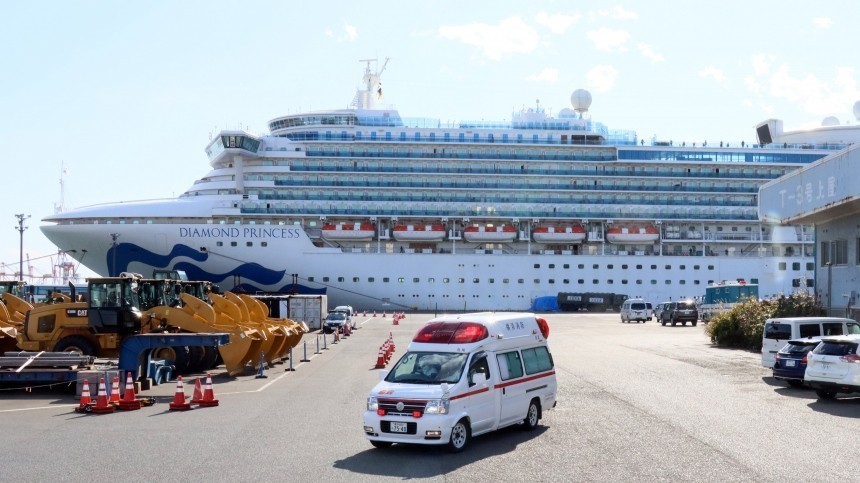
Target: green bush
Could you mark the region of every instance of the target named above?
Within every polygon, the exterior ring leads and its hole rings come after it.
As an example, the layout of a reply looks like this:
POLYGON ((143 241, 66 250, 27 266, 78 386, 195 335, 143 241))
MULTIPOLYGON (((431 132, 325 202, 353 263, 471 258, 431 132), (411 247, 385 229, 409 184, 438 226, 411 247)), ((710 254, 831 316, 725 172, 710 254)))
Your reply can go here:
POLYGON ((706 327, 706 332, 712 343, 722 347, 730 347, 761 351, 763 327, 767 318, 782 317, 813 316, 823 316, 825 311, 811 295, 804 293, 796 293, 774 299, 761 301, 751 298, 741 302, 728 311, 717 314, 706 327))

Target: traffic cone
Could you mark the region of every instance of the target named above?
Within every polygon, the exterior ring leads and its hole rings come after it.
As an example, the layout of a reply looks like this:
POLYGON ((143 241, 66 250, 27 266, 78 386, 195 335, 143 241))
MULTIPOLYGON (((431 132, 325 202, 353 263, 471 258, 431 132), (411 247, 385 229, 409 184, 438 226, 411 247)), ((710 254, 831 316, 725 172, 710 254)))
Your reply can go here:
POLYGON ((85 411, 87 406, 92 404, 88 381, 83 379, 83 384, 79 406, 77 409, 78 412, 82 412, 85 411))
POLYGON ((387 311, 383 311, 382 316, 382 318, 386 318, 387 317, 386 312, 387 311))
POLYGON ((120 410, 137 410, 141 409, 141 401, 136 398, 131 372, 128 372, 125 392, 118 404, 120 410))
POLYGON ((380 346, 378 353, 377 361, 375 367, 376 369, 380 369, 385 367, 386 363, 384 356, 383 350, 380 346))
POLYGON ((389 334, 389 339, 388 339, 391 347, 392 353, 395 349, 395 345, 393 340, 393 336, 391 332, 389 334))
POLYGON ((115 410, 115 406, 109 404, 108 399, 104 378, 100 378, 98 389, 97 399, 96 404, 92 409, 92 413, 100 414, 113 413, 115 410))
POLYGON ((199 404, 203 398, 203 394, 199 376, 196 379, 193 396, 191 400, 191 404, 199 404))
POLYGON ((207 374, 205 386, 205 391, 202 400, 198 403, 202 407, 213 407, 219 405, 219 400, 214 398, 214 393, 211 376, 210 374, 207 374))
POLYGON ((366 311, 365 309, 362 313, 362 317, 366 317, 366 311))
POLYGON ((111 391, 109 396, 108 403, 115 405, 120 402, 120 398, 119 379, 118 377, 114 377, 112 382, 111 391))
POLYGON ((373 316, 373 317, 377 317, 376 311, 374 309, 373 316))
POLYGON ((175 393, 173 402, 169 403, 169 410, 182 410, 182 411, 191 409, 191 404, 187 402, 186 403, 184 390, 182 382, 182 378, 180 374, 177 379, 177 385, 175 393))

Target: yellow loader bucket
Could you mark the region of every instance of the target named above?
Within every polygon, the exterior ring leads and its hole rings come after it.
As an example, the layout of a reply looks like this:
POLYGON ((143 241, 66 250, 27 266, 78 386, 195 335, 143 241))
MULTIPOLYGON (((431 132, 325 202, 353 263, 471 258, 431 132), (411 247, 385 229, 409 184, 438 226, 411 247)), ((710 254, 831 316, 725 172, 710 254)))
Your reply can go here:
POLYGON ((217 347, 229 375, 238 375, 244 372, 250 354, 259 353, 259 348, 262 340, 256 331, 233 324, 218 323, 216 312, 213 307, 191 295, 183 293, 181 296, 183 303, 181 307, 158 306, 147 312, 146 316, 158 320, 164 324, 191 332, 199 333, 222 332, 229 334, 230 343, 217 347))
POLYGON ((215 294, 210 294, 210 298, 212 302, 212 307, 215 312, 217 324, 236 327, 240 328, 243 332, 249 335, 253 334, 253 337, 257 342, 251 346, 243 358, 243 365, 251 364, 255 367, 259 365, 260 353, 265 351, 271 344, 268 340, 267 336, 264 331, 254 326, 247 321, 240 308, 234 303, 223 296, 215 294))
POLYGON ((287 358, 289 348, 288 344, 288 332, 275 320, 268 317, 268 308, 260 301, 250 296, 239 294, 238 296, 245 305, 251 320, 266 328, 268 334, 276 340, 271 349, 271 357, 267 352, 266 357, 266 361, 271 364, 275 360, 287 358))
POLYGON ((12 320, 8 310, 4 304, 0 302, 0 355, 4 355, 6 351, 14 351, 18 349, 17 340, 18 329, 22 326, 12 320))

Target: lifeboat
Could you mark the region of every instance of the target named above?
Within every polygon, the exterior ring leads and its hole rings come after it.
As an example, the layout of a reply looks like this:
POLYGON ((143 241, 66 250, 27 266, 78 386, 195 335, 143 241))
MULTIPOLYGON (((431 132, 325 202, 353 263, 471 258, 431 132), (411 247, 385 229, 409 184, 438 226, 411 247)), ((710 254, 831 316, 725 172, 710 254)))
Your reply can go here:
POLYGON ((402 225, 396 225, 393 229, 393 235, 396 241, 416 241, 435 242, 442 241, 445 236, 445 228, 443 224, 423 225, 404 224, 402 225))
POLYGON ((656 242, 659 238, 659 231, 656 227, 650 226, 642 227, 638 226, 622 227, 617 226, 609 228, 606 234, 606 240, 611 243, 620 244, 644 244, 656 242))
POLYGON ((578 243, 583 241, 586 236, 586 232, 584 226, 578 225, 550 226, 538 226, 533 230, 534 240, 539 243, 578 243))
POLYGON ((375 233, 375 227, 369 223, 343 223, 341 224, 325 224, 322 228, 322 237, 327 240, 342 241, 365 241, 372 240, 375 233))
POLYGON ((467 242, 481 243, 484 242, 508 242, 513 241, 516 237, 517 233, 516 226, 505 224, 496 226, 492 225, 470 226, 464 229, 463 236, 467 242))

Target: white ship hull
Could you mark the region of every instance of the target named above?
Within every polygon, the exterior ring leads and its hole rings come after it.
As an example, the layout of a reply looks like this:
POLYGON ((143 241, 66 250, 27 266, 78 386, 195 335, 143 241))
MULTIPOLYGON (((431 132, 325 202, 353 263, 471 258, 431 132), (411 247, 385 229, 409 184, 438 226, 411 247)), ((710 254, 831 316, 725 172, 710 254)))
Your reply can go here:
MULTIPOLYGON (((206 278, 228 291, 238 284, 248 289, 277 292, 289 290, 293 283, 292 273, 299 274, 299 284, 310 289, 326 289, 331 304, 349 304, 361 309, 464 310, 520 310, 528 310, 535 298, 563 292, 613 292, 639 295, 653 302, 701 295, 709 280, 733 279, 741 275, 758 279, 762 295, 792 292, 791 279, 776 269, 778 264, 812 260, 807 258, 690 256, 576 255, 527 253, 509 254, 476 254, 467 244, 455 242, 443 253, 419 253, 379 252, 380 242, 363 243, 360 250, 316 246, 301 228, 288 226, 186 224, 140 225, 122 225, 122 235, 118 242, 118 269, 148 275, 155 268, 174 268, 186 270, 191 278, 206 278), (403 291, 396 282, 399 277, 410 281, 408 297, 400 295, 403 291), (598 264, 599 270, 574 271, 580 264, 590 268, 598 264), (269 242, 262 248, 259 241, 264 238, 269 242), (631 270, 637 265, 642 265, 644 270, 631 270), (444 296, 453 292, 463 297, 444 296), (656 263, 661 269, 649 270, 656 263), (668 265, 674 269, 661 270, 668 265)), ((62 226, 43 226, 43 231, 57 245, 98 273, 112 273, 112 234, 118 231, 117 225, 92 224, 69 230, 62 226)))

